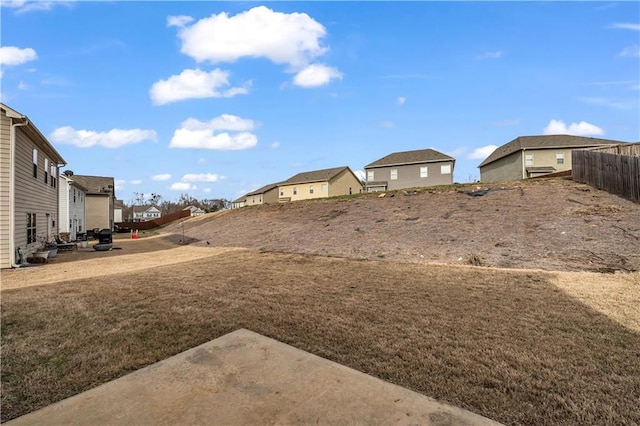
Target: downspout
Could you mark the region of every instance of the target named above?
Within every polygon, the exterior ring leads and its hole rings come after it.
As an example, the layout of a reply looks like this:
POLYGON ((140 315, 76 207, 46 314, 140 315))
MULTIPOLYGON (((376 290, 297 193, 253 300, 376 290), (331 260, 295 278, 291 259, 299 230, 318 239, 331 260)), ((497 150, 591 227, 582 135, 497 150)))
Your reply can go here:
POLYGON ((9 230, 10 234, 9 243, 9 253, 11 261, 11 268, 18 268, 21 266, 15 263, 15 211, 14 207, 15 205, 15 165, 16 127, 25 126, 29 124, 29 119, 22 115, 23 123, 14 123, 11 117, 10 132, 10 153, 9 196, 9 230))

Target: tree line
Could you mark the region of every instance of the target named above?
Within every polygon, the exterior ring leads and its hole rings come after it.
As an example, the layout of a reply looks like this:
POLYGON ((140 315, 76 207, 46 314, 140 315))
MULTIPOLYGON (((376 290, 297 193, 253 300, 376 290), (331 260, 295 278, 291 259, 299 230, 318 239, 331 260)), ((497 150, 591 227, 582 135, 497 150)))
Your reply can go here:
POLYGON ((133 217, 133 206, 153 206, 159 209, 162 215, 176 212, 190 206, 194 206, 202 209, 208 213, 230 208, 231 201, 222 198, 204 199, 198 199, 185 193, 181 194, 176 201, 166 200, 160 194, 154 193, 147 194, 140 192, 134 192, 134 197, 126 203, 124 201, 123 218, 129 219, 133 217))

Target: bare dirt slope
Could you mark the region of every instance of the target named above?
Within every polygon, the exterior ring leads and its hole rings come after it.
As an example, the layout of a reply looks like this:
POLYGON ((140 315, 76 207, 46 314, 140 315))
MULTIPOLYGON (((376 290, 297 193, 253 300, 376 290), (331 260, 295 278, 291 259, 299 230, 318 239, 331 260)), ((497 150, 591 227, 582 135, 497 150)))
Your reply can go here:
POLYGON ((555 178, 479 187, 473 186, 388 193, 384 198, 371 194, 342 199, 317 200, 285 204, 253 206, 215 215, 207 215, 169 226, 166 231, 175 233, 174 239, 183 239, 196 245, 243 247, 272 252, 304 253, 359 259, 425 263, 471 264, 504 268, 522 268, 561 271, 625 272, 640 270, 640 205, 600 190, 565 179, 555 178), (491 189, 484 196, 472 196, 467 193, 480 189, 491 189))

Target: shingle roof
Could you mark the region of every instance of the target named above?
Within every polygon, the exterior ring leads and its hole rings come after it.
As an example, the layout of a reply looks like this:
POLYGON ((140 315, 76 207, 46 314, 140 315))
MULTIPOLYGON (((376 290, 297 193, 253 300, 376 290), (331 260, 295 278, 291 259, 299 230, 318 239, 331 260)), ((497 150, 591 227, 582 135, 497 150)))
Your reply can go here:
POLYGON ((556 148, 585 147, 627 143, 625 142, 605 139, 567 135, 541 135, 539 136, 521 136, 499 147, 490 154, 478 167, 484 166, 518 151, 525 149, 556 148))
POLYGON ((133 206, 132 207, 132 212, 135 213, 143 213, 153 208, 157 209, 157 207, 152 205, 135 205, 133 206))
POLYGON ((124 201, 122 200, 114 200, 114 208, 118 208, 123 209, 124 207, 124 201))
POLYGON ((262 194, 274 189, 277 188, 278 184, 276 183, 274 184, 269 184, 262 187, 258 189, 248 193, 243 197, 245 197, 262 194))
POLYGON ((454 158, 432 149, 422 149, 424 150, 419 150, 399 152, 392 153, 373 162, 364 167, 366 168, 388 166, 408 164, 415 164, 442 161, 455 161, 454 158))
POLYGON ((327 181, 327 182, 331 180, 346 170, 352 173, 348 166, 346 166, 300 173, 295 175, 287 180, 280 183, 279 185, 299 184, 300 183, 327 181))
POLYGON ((73 181, 77 182, 81 185, 87 190, 87 194, 94 195, 98 194, 101 195, 107 195, 111 192, 115 198, 115 191, 114 178, 112 177, 89 176, 79 175, 74 174, 71 178, 73 181))

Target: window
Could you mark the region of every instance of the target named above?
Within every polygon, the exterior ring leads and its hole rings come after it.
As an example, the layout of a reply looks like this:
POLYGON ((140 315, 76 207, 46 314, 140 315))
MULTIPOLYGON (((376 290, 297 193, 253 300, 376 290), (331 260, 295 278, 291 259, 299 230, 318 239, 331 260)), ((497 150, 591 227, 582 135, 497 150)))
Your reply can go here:
POLYGON ((533 166, 533 154, 526 154, 525 157, 525 165, 528 166, 533 166))
POLYGON ((564 153, 556 153, 556 163, 559 164, 564 164, 564 153))
POLYGON ((297 187, 294 187, 293 190, 293 195, 297 195, 297 187))
POLYGON ((51 182, 51 186, 55 188, 57 183, 57 173, 56 166, 53 164, 51 164, 50 168, 51 182))
POLYGON ((27 213, 26 216, 27 216, 26 220, 27 238, 27 244, 35 243, 36 241, 36 214, 34 213, 27 213))
POLYGON ((327 192, 328 186, 327 184, 322 184, 321 189, 322 192, 327 192))
POLYGON ((38 152, 36 148, 34 148, 33 151, 33 177, 36 178, 37 178, 37 172, 38 156, 38 152))
POLYGON ((283 197, 284 195, 284 190, 281 189, 280 192, 280 196, 283 197))
POLYGON ((391 169, 390 172, 390 179, 393 180, 397 180, 398 176, 398 170, 396 169, 391 169))
POLYGON ((422 167, 420 167, 420 178, 427 178, 428 176, 428 167, 426 166, 422 167))
POLYGON ((314 193, 314 185, 310 185, 309 188, 309 193, 312 194, 314 193))
POLYGON ((74 187, 73 192, 73 201, 75 204, 76 200, 76 191, 74 187))
POLYGON ((374 179, 374 171, 372 170, 368 171, 367 172, 367 181, 373 181, 374 179))
POLYGON ((78 232, 82 232, 82 220, 80 219, 78 219, 78 232))
POLYGON ((48 183, 49 163, 47 158, 45 158, 44 161, 44 182, 45 184, 48 183))
POLYGON ((451 165, 449 164, 445 164, 447 165, 441 165, 441 173, 442 175, 447 174, 451 174, 451 165))

